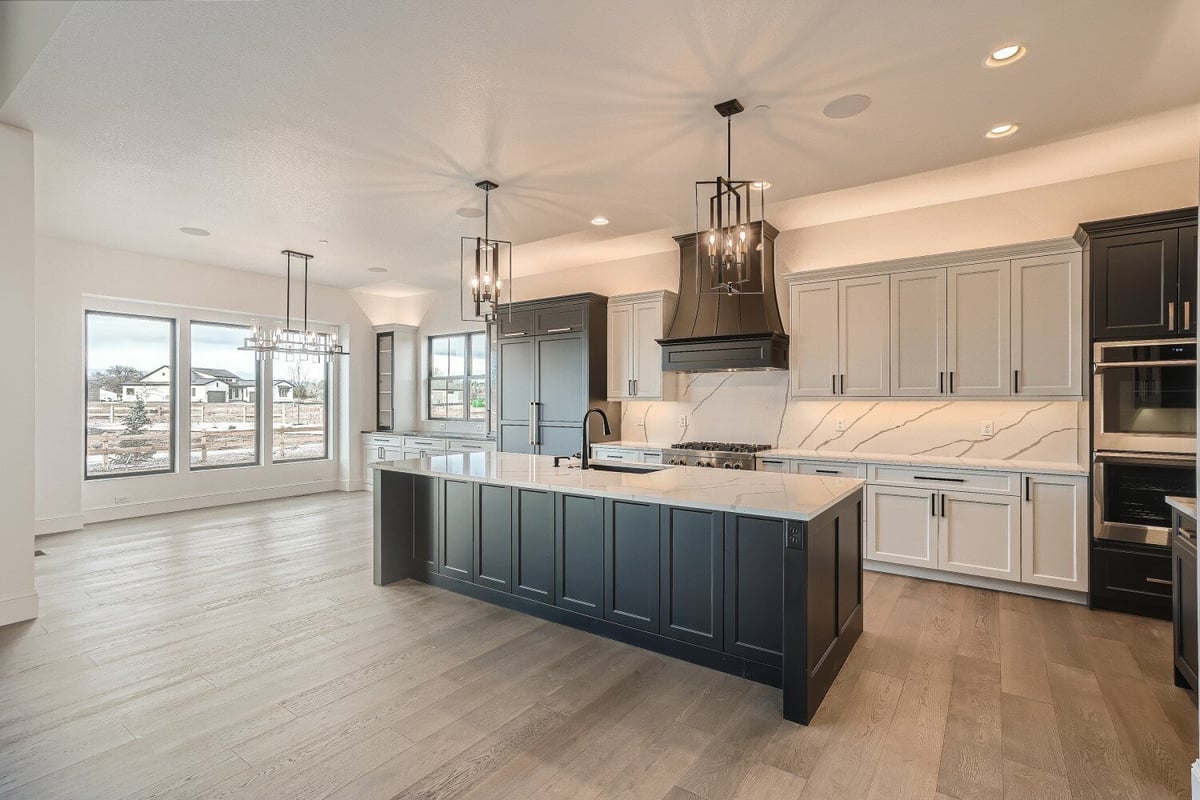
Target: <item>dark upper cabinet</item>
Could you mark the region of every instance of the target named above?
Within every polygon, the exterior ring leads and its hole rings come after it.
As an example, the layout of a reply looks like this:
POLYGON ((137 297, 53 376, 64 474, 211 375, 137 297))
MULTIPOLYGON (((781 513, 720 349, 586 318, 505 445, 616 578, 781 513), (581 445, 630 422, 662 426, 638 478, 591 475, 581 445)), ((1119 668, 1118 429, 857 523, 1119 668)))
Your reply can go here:
POLYGON ((472 482, 446 479, 442 481, 440 541, 441 549, 438 571, 444 575, 465 580, 471 580, 473 569, 473 540, 474 536, 476 484, 472 482))
POLYGON ((660 599, 659 632, 666 636, 719 650, 723 648, 724 513, 662 506, 660 529, 660 599))
POLYGON ((1085 245, 1090 269, 1092 333, 1096 340, 1163 338, 1194 335, 1196 307, 1196 208, 1083 224, 1075 236, 1085 245))
MULTIPOLYGON (((499 447, 500 451, 552 455, 572 455, 581 449, 583 416, 589 408, 598 406, 608 412, 614 438, 620 435, 619 405, 607 403, 606 371, 607 299, 597 295, 585 294, 514 303, 510 319, 507 311, 501 312, 497 325, 499 424, 499 447)), ((603 440, 598 419, 591 420, 593 441, 603 440)))
POLYGON ((660 597, 659 592, 660 579, 659 562, 660 550, 659 535, 660 505, 617 500, 606 500, 604 546, 604 617, 611 621, 654 632, 659 630, 660 597))
POLYGON ((519 596, 550 604, 554 603, 555 585, 554 561, 555 533, 554 493, 529 489, 514 489, 512 495, 512 592, 519 596))
POLYGON ((725 651, 773 666, 782 666, 784 587, 783 553, 785 542, 785 526, 782 521, 735 514, 725 513, 725 609, 724 631, 725 651))
POLYGON ((413 518, 412 522, 413 538, 413 563, 419 568, 431 572, 438 572, 439 556, 439 534, 440 506, 438 496, 440 482, 434 477, 416 476, 413 481, 413 518))
POLYGON ((479 484, 476 494, 476 522, 477 532, 474 544, 474 559, 472 576, 475 583, 506 592, 511 591, 513 550, 512 545, 513 516, 512 501, 513 490, 506 486, 479 484))
POLYGON ((555 605, 595 617, 603 617, 604 591, 604 503, 602 498, 556 493, 555 524, 556 582, 555 605))

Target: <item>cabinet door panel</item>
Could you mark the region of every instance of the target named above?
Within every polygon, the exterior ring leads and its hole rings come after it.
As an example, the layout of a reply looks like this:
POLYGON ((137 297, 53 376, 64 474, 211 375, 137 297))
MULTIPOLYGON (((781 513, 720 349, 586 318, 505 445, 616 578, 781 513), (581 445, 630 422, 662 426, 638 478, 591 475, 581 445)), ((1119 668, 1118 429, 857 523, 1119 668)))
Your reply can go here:
POLYGON ((867 559, 932 568, 937 567, 937 542, 938 538, 937 491, 923 489, 869 485, 867 489, 867 559))
POLYGON ((580 424, 587 406, 584 342, 583 335, 572 334, 563 336, 541 337, 536 341, 537 363, 537 416, 540 425, 561 423, 580 424))
POLYGON ((534 331, 534 313, 530 310, 501 313, 496 323, 498 327, 497 335, 499 339, 532 335, 534 331))
POLYGON ((556 605, 596 617, 602 617, 604 598, 604 523, 603 502, 601 498, 561 494, 556 496, 555 510, 556 554, 556 605))
POLYGON ((1020 580, 1020 541, 1018 501, 1017 497, 954 492, 943 492, 939 498, 941 518, 938 567, 945 570, 1009 580, 1020 580))
POLYGON ((465 580, 471 580, 473 563, 474 513, 474 483, 447 479, 442 482, 441 545, 441 557, 438 568, 442 574, 465 580))
POLYGON ((891 326, 891 396, 938 396, 945 392, 946 314, 946 269, 932 269, 923 271, 894 274, 890 276, 891 326))
POLYGON ((725 560, 725 612, 724 629, 725 651, 776 667, 782 665, 783 619, 783 559, 785 543, 785 527, 783 522, 729 513, 726 517, 725 560))
POLYGON ((514 341, 500 341, 498 346, 499 354, 499 418, 501 423, 510 422, 528 424, 530 404, 534 399, 534 342, 528 338, 514 341))
POLYGON ((528 454, 534 452, 534 446, 530 444, 530 430, 528 422, 519 423, 507 422, 500 422, 498 436, 498 449, 503 452, 528 454))
POLYGON ((581 451, 582 443, 582 426, 554 426, 544 425, 539 428, 539 445, 537 449, 539 454, 552 456, 559 455, 571 456, 581 451))
POLYGON ((722 649, 724 552, 724 515, 720 512, 703 511, 663 506, 661 510, 661 529, 660 580, 661 600, 659 632, 670 637, 717 649, 722 649))
POLYGON ((792 285, 789 290, 789 347, 791 366, 790 375, 792 396, 831 396, 836 393, 836 376, 838 372, 838 281, 823 282, 792 285))
POLYGON ((1011 395, 1010 348, 1010 266, 1008 260, 947 269, 948 288, 947 325, 948 368, 947 391, 952 396, 986 395, 988 396, 1011 395))
POLYGON ((607 395, 610 400, 621 400, 631 397, 631 382, 634 376, 634 350, 633 346, 634 326, 634 305, 610 305, 608 309, 607 338, 607 395))
POLYGON ((890 368, 889 277, 885 275, 839 281, 839 364, 838 389, 840 394, 850 396, 887 396, 890 391, 890 368))
MULTIPOLYGON (((1094 238, 1090 243, 1091 251, 1094 337, 1098 339, 1120 339, 1171 335, 1175 332, 1168 315, 1168 304, 1177 301, 1179 273, 1178 269, 1179 229, 1169 229, 1094 238)), ((1177 316, 1183 310, 1176 304, 1175 311, 1177 316)))
POLYGON ((479 484, 477 495, 477 516, 476 525, 478 532, 475 544, 473 579, 478 584, 504 591, 511 591, 512 559, 512 491, 510 487, 479 484))
POLYGON ((1082 395, 1082 260, 1079 254, 1064 255, 1014 260, 1011 264, 1011 350, 1013 376, 1013 392, 1019 395, 1082 395))
POLYGON ((1177 324, 1177 330, 1183 334, 1195 336, 1197 331, 1197 316, 1200 311, 1197 307, 1197 285, 1198 229, 1196 225, 1180 228, 1179 235, 1179 296, 1177 324))
POLYGON ((535 327, 538 334, 571 332, 582 330, 586 323, 587 306, 581 303, 564 305, 543 309, 537 309, 535 316, 535 327))
POLYGON ((634 337, 632 342, 634 357, 635 398, 645 400, 664 399, 664 378, 661 366, 661 347, 656 340, 663 337, 663 306, 660 301, 637 303, 634 307, 634 337))
POLYGON ((513 577, 513 593, 534 600, 546 603, 553 603, 555 585, 554 566, 555 527, 553 493, 529 489, 513 489, 512 553, 513 577))
POLYGON ((1087 479, 1082 477, 1047 475, 1024 475, 1021 511, 1021 580, 1026 583, 1087 592, 1087 479))
POLYGON ((651 631, 658 631, 659 607, 659 505, 606 500, 604 553, 605 595, 604 617, 611 621, 651 631))
POLYGON ((415 476, 413 483, 413 561, 419 566, 431 572, 437 572, 439 563, 439 536, 440 507, 438 495, 439 480, 429 477, 415 476))

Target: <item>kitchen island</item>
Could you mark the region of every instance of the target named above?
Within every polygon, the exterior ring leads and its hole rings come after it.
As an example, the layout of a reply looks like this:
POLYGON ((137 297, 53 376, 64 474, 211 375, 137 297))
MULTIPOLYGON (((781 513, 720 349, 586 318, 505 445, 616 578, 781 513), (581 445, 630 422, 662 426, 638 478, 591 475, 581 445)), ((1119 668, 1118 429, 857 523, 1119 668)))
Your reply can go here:
POLYGON ((808 724, 862 631, 862 482, 854 479, 680 467, 637 473, 559 466, 548 456, 481 452, 377 463, 374 499, 374 583, 381 585, 412 578, 546 619, 782 688, 785 719, 808 724))

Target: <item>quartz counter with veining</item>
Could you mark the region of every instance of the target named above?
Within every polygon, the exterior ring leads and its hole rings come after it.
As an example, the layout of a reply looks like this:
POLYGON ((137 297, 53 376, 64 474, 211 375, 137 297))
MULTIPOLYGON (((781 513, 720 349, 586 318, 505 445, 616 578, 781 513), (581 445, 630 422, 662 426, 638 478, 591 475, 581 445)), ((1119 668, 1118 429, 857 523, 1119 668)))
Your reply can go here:
POLYGON ((784 474, 759 471, 718 470, 709 468, 674 466, 640 474, 579 469, 577 465, 554 466, 552 457, 499 452, 475 452, 377 463, 370 465, 376 469, 464 479, 473 481, 718 511, 729 511, 803 521, 812 519, 858 491, 864 483, 857 479, 784 474))

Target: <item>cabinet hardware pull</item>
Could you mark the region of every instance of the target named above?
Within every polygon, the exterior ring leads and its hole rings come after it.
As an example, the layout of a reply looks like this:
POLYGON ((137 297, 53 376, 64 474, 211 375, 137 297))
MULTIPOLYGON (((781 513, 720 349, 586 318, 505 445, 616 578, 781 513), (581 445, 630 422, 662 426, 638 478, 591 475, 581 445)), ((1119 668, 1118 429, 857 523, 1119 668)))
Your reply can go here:
POLYGON ((553 328, 547 329, 547 333, 556 333, 567 332, 572 330, 571 325, 566 327, 553 328))
POLYGON ((1031 501, 1031 477, 1026 475, 1025 482, 1025 499, 1027 502, 1031 501))
POLYGON ((1159 578, 1148 577, 1144 580, 1148 583, 1160 585, 1165 585, 1169 586, 1173 584, 1173 581, 1159 578))
POLYGON ((965 483, 965 479, 961 478, 913 475, 915 480, 922 480, 955 483, 965 483))
POLYGON ((636 396, 638 395, 638 379, 633 379, 633 395, 636 396))
POLYGON ((824 469, 814 469, 815 473, 819 474, 836 475, 840 474, 838 470, 824 469))
POLYGON ((531 400, 529 404, 528 429, 528 443, 530 447, 534 446, 534 404, 531 400))
POLYGON ((629 396, 633 396, 633 383, 632 379, 627 379, 627 393, 629 396))
POLYGON ((1019 392, 1019 370, 1014 370, 1013 375, 1013 393, 1016 394, 1019 392))
POLYGON ((952 394, 954 393, 954 371, 949 371, 949 393, 952 394))
POLYGON ((945 390, 944 385, 944 379, 945 375, 944 371, 939 371, 939 394, 944 393, 945 390))
POLYGON ((1175 302, 1171 301, 1168 304, 1167 312, 1168 318, 1167 326, 1168 330, 1175 331, 1175 302))
POLYGON ((831 394, 837 394, 837 375, 831 375, 831 394))
POLYGON ((1191 304, 1190 300, 1185 300, 1183 304, 1183 331, 1186 332, 1191 330, 1191 304))
POLYGON ((931 495, 931 516, 937 516, 936 503, 936 492, 931 495))
POLYGON ((841 394, 845 394, 845 375, 841 373, 840 380, 840 384, 841 394))
POLYGON ((522 336, 528 335, 526 331, 520 331, 518 332, 511 332, 502 334, 502 338, 506 338, 522 336))
POLYGON ((539 446, 541 445, 538 428, 540 427, 540 402, 535 401, 532 403, 533 407, 533 442, 534 446, 539 446))
POLYGON ((944 518, 946 515, 946 495, 942 493, 941 498, 941 516, 944 518))

